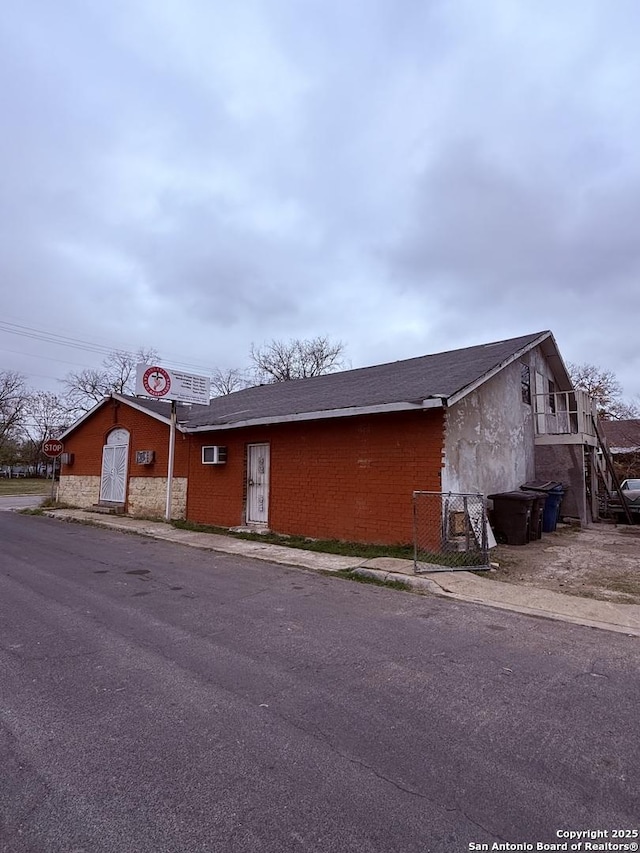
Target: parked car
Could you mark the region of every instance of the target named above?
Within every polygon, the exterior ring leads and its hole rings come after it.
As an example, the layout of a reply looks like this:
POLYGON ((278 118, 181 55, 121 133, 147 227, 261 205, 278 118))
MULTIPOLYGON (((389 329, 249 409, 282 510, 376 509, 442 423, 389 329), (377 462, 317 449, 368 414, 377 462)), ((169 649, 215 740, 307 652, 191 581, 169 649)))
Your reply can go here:
MULTIPOLYGON (((636 478, 622 480, 621 487, 621 493, 632 517, 635 523, 640 523, 640 479, 636 478)), ((620 500, 619 495, 615 494, 609 504, 609 510, 613 517, 619 522, 625 521, 625 515, 620 500)))
POLYGON ((3 466, 0 472, 0 476, 4 478, 27 478, 31 476, 31 471, 27 466, 17 465, 11 466, 3 466))

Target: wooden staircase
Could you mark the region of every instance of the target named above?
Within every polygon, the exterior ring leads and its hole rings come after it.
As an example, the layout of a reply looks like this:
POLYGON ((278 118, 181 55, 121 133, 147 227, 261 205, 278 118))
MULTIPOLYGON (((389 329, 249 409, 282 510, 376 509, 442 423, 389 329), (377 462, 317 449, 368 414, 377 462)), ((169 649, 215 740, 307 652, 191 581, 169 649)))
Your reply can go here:
POLYGON ((599 426, 597 416, 592 416, 594 431, 598 442, 596 452, 593 456, 598 483, 603 483, 605 494, 604 509, 610 499, 617 496, 627 523, 633 525, 633 520, 621 489, 621 485, 613 464, 613 459, 609 450, 607 442, 599 426))

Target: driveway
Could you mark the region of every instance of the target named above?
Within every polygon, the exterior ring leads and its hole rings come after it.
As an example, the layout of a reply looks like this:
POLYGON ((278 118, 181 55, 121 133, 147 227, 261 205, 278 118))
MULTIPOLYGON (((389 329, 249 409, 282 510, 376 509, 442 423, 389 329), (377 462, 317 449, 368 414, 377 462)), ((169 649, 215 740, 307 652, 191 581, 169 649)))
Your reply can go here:
POLYGON ((41 495, 11 495, 7 496, 0 496, 0 511, 6 511, 33 508, 40 506, 47 496, 41 495))
POLYGON ((640 604, 640 526, 615 525, 605 521, 585 529, 560 524, 556 533, 544 534, 542 539, 523 546, 500 546, 492 551, 492 558, 500 565, 495 573, 486 573, 487 577, 520 585, 548 589, 572 595, 625 604, 640 604))
POLYGON ((234 556, 38 517, 1 514, 2 568, 0 575, 0 850, 4 853, 63 853, 278 853, 301 850, 316 853, 463 853, 473 844, 557 842, 559 830, 635 829, 640 791, 637 710, 640 699, 640 650, 637 639, 426 596, 417 596, 234 556))

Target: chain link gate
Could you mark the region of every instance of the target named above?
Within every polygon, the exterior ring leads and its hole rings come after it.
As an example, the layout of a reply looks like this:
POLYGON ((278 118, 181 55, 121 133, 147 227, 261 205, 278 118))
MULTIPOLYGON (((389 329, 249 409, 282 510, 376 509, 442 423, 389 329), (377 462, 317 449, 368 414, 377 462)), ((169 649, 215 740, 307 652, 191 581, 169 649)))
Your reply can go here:
POLYGON ((417 572, 489 569, 488 524, 484 496, 480 494, 466 494, 413 491, 414 540, 414 568, 417 572))

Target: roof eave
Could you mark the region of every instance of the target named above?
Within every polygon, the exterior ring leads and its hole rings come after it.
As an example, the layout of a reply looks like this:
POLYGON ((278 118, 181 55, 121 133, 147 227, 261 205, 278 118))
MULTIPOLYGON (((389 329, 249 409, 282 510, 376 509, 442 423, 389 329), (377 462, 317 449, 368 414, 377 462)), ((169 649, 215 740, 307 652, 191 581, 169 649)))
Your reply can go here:
MULTIPOLYGON (((72 424, 58 439, 62 441, 80 426, 83 422, 87 420, 100 408, 111 400, 115 400, 122 404, 126 405, 169 426, 171 423, 170 419, 143 406, 135 403, 132 399, 128 398, 113 392, 110 396, 104 398, 72 424)), ((185 427, 177 423, 176 427, 181 432, 186 432, 185 427)))
POLYGON ((186 425, 185 432, 195 433, 233 430, 249 427, 348 417, 377 414, 412 411, 423 411, 443 407, 442 399, 430 399, 417 403, 401 402, 362 407, 354 407, 298 413, 273 417, 251 418, 236 422, 205 425, 190 427, 186 425))
MULTIPOLYGON (((112 393, 111 398, 159 421, 169 426, 172 423, 170 417, 166 417, 147 408, 142 405, 138 404, 133 400, 116 393, 112 393)), ((184 432, 186 431, 183 425, 177 423, 176 427, 179 431, 184 432)))
POLYGON ((110 397, 106 397, 99 401, 87 412, 71 424, 58 438, 58 440, 62 441, 80 426, 83 422, 91 417, 95 412, 109 401, 110 397))

